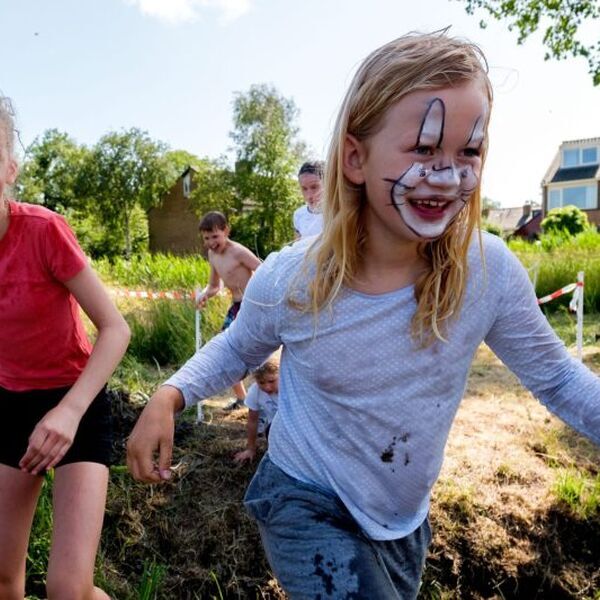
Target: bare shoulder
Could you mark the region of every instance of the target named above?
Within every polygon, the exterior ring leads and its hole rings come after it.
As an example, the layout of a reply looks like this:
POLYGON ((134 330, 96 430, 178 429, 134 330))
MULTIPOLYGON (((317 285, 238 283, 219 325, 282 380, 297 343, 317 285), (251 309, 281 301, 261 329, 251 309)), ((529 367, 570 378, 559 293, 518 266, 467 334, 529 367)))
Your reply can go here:
POLYGON ((231 250, 232 256, 241 259, 249 257, 255 257, 255 254, 249 249, 243 245, 230 239, 231 245, 232 243, 231 250))

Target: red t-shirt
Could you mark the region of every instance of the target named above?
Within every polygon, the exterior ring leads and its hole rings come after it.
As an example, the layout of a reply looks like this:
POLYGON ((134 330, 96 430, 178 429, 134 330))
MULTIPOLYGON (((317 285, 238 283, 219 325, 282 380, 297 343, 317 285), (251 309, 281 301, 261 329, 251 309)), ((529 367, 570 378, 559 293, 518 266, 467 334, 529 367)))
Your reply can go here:
POLYGON ((85 366, 92 350, 80 317, 78 304, 62 282, 69 280, 83 270, 87 261, 65 219, 43 207, 9 201, 10 220, 7 232, 0 241, 0 386, 13 391, 56 388, 73 384, 85 366))

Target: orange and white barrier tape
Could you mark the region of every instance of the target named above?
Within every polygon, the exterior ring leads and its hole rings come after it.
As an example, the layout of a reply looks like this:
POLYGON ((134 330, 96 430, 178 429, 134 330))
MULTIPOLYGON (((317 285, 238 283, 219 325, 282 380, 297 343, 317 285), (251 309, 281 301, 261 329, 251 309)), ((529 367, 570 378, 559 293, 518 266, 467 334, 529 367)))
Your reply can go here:
POLYGON ((569 310, 577 314, 576 333, 576 341, 577 357, 582 361, 583 341, 583 326, 584 294, 584 272, 582 271, 577 273, 577 282, 569 284, 550 294, 538 299, 539 305, 549 302, 559 297, 572 292, 573 296, 569 303, 569 310))
POLYGON ((181 300, 195 299, 195 293, 174 291, 150 291, 140 290, 118 289, 109 289, 109 294, 118 297, 136 298, 145 299, 158 299, 181 300))
POLYGON ((575 299, 576 292, 579 287, 583 287, 583 282, 577 282, 569 284, 550 294, 538 299, 538 304, 543 304, 551 301, 561 296, 575 291, 574 296, 575 299))

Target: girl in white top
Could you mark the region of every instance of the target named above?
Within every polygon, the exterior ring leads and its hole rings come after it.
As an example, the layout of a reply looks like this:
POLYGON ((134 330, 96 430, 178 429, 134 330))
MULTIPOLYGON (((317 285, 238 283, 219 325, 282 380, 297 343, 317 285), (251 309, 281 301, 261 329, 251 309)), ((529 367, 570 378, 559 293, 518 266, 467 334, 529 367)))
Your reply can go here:
POLYGON ((298 180, 305 203, 294 212, 293 221, 296 239, 297 240, 303 237, 315 236, 321 233, 323 225, 323 217, 320 204, 323 188, 324 164, 320 161, 306 162, 300 167, 298 174, 298 180))
POLYGON ((278 412, 271 429, 268 449, 246 494, 246 506, 257 521, 270 565, 291 599, 324 598, 415 599, 430 537, 427 519, 431 489, 440 473, 447 437, 460 402, 474 353, 483 340, 550 410, 595 442, 600 443, 600 379, 569 355, 539 309, 525 270, 498 237, 479 235, 481 173, 487 149, 492 89, 479 48, 441 32, 428 35, 410 34, 376 49, 360 66, 341 105, 326 164, 323 235, 296 244, 268 258, 251 279, 239 317, 226 333, 213 339, 154 394, 129 439, 129 467, 136 478, 153 483, 170 477, 174 416, 180 409, 222 389, 283 344, 278 412))

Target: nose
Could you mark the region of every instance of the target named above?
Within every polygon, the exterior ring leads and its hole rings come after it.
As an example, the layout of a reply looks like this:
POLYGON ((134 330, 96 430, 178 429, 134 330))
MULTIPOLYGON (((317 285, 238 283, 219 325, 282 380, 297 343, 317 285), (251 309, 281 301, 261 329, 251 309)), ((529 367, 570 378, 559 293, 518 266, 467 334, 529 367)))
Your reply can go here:
POLYGON ((450 165, 438 167, 434 166, 428 173, 426 179, 429 184, 436 187, 459 187, 461 179, 459 171, 454 164, 448 164, 450 165))

